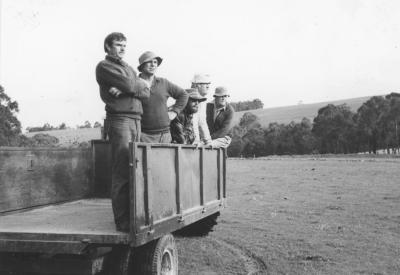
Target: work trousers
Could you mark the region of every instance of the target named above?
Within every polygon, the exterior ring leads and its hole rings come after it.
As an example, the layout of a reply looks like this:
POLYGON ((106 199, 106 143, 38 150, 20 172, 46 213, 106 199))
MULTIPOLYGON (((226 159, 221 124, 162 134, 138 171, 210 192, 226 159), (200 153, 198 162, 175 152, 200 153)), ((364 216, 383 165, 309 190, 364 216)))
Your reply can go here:
POLYGON ((168 130, 168 132, 152 134, 144 133, 142 133, 140 138, 141 142, 150 143, 170 143, 172 142, 172 138, 170 133, 168 130))
POLYGON ((139 141, 140 137, 141 129, 140 119, 135 119, 127 117, 107 117, 108 131, 108 135, 111 143, 112 159, 112 176, 111 195, 113 212, 117 230, 122 231, 129 231, 130 204, 129 193, 129 141, 139 141))

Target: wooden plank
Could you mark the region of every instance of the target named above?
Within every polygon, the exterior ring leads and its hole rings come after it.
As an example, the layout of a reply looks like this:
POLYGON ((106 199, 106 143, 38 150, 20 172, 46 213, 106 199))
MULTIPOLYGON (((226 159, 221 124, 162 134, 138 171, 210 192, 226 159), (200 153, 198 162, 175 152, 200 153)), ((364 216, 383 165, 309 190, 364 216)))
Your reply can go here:
POLYGON ((206 202, 218 199, 218 179, 219 175, 218 166, 218 149, 209 149, 205 148, 203 154, 203 165, 204 163, 203 169, 204 173, 203 178, 203 192, 204 198, 203 202, 206 203, 206 202))
POLYGON ((184 213, 184 219, 180 221, 180 216, 176 215, 158 222, 154 223, 151 227, 149 226, 140 233, 136 234, 135 241, 132 245, 136 247, 144 244, 150 241, 158 238, 168 233, 175 231, 184 227, 190 224, 222 210, 223 209, 218 200, 211 202, 204 206, 200 206, 189 210, 184 213), (151 228, 153 234, 147 234, 151 228))
MULTIPOLYGON (((110 199, 88 199, 44 207, 23 212, 9 214, 0 216, 0 240, 38 241, 51 242, 79 242, 105 244, 128 243, 128 234, 122 232, 116 231, 113 218, 111 203, 110 199)), ((0 248, 1 250, 8 249, 8 246, 0 248)))
POLYGON ((221 170, 222 166, 221 161, 222 163, 221 154, 221 149, 218 150, 218 155, 217 160, 218 158, 217 165, 217 169, 218 173, 217 184, 218 194, 217 196, 219 200, 221 200, 222 192, 222 177, 221 170))
POLYGON ((181 147, 177 147, 175 152, 176 156, 175 162, 176 182, 176 195, 177 213, 180 214, 182 213, 182 190, 181 185, 183 184, 182 181, 183 177, 182 173, 183 173, 181 164, 182 154, 182 149, 181 147))
POLYGON ((104 256, 101 256, 96 258, 82 257, 76 258, 69 257, 61 258, 38 256, 34 257, 30 256, 4 254, 0 254, 2 261, 0 261, 0 271, 5 272, 26 272, 38 274, 67 275, 78 275, 95 274, 103 269, 104 256))
POLYGON ((99 140, 92 140, 92 151, 93 159, 92 157, 93 167, 93 194, 95 197, 108 198, 110 197, 111 191, 112 161, 111 149, 111 145, 109 141, 99 140))
POLYGON ((11 240, 13 239, 1 240, 0 238, 0 251, 3 252, 17 253, 15 252, 34 253, 61 254, 75 254, 79 255, 83 253, 85 249, 89 244, 80 242, 58 241, 42 241, 20 240, 11 240))
POLYGON ((49 148, 47 150, 30 148, 22 150, 18 149, 15 150, 0 148, 0 212, 10 211, 20 209, 41 205, 82 198, 87 197, 91 193, 92 169, 92 154, 90 149, 71 150, 66 148, 64 150, 49 148))
POLYGON ((153 199, 153 184, 151 166, 152 161, 151 156, 151 145, 146 145, 145 150, 144 158, 145 162, 144 171, 145 169, 145 194, 146 224, 148 225, 152 225, 153 223, 153 213, 152 209, 153 199))
POLYGON ((222 170, 223 176, 223 198, 226 198, 226 178, 227 170, 226 166, 227 167, 226 163, 227 157, 227 150, 225 147, 223 150, 224 154, 223 159, 223 172, 222 170))
POLYGON ((137 201, 136 178, 137 162, 138 164, 137 155, 137 148, 138 150, 136 143, 131 142, 129 146, 130 147, 130 151, 131 153, 129 154, 130 160, 130 188, 129 186, 130 194, 130 238, 132 241, 138 229, 137 227, 136 218, 137 214, 136 207, 137 201))
POLYGON ((204 149, 202 146, 200 149, 200 205, 204 205, 204 176, 205 172, 204 167, 204 149))

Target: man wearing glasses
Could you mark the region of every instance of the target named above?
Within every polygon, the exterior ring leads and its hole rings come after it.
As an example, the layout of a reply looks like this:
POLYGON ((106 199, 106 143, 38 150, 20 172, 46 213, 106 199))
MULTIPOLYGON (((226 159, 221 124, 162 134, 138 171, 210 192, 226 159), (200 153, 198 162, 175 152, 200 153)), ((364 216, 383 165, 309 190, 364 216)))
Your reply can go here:
MULTIPOLYGON (((206 102, 200 102, 198 107, 198 111, 193 117, 193 124, 195 135, 195 140, 194 144, 201 145, 199 144, 204 144, 208 145, 211 144, 211 137, 210 132, 207 125, 206 114, 206 102)), ((191 88, 196 88, 202 97, 206 97, 211 83, 209 75, 205 74, 195 74, 193 78, 191 88)))

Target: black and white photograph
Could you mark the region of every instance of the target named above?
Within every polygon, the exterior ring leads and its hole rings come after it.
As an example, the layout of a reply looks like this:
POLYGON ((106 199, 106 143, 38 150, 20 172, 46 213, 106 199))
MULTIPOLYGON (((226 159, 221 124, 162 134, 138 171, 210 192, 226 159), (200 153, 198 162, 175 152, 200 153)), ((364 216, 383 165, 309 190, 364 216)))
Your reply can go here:
POLYGON ((395 0, 157 0, 150 1, 124 0, 0 0, 0 275, 354 275, 397 275, 400 270, 400 2, 395 0))

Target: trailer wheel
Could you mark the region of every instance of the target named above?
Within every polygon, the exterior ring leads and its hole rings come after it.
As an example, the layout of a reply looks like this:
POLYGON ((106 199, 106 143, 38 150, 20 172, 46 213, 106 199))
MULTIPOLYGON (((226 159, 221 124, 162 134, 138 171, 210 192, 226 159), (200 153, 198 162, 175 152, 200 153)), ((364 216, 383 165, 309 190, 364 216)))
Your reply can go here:
POLYGON ((174 238, 171 234, 167 234, 157 240, 151 242, 141 247, 135 251, 134 260, 134 266, 135 274, 156 275, 178 275, 178 254, 177 249, 174 238))
POLYGON ((98 275, 130 275, 134 274, 132 268, 132 257, 133 253, 132 248, 127 246, 123 247, 115 247, 105 259, 103 265, 103 271, 98 275))
POLYGON ((189 225, 175 232, 177 236, 191 237, 200 236, 205 236, 212 232, 214 227, 217 223, 218 216, 220 215, 220 212, 217 212, 213 214, 196 222, 189 225))

